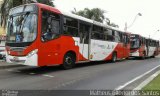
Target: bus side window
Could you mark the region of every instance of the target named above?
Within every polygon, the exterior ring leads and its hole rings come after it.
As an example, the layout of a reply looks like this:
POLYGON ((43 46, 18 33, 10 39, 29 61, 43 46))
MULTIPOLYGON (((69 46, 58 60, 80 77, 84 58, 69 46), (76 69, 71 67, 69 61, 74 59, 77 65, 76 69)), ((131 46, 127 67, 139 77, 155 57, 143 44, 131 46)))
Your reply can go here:
POLYGON ((78 30, 78 20, 72 18, 66 17, 64 17, 64 25, 63 30, 64 28, 63 32, 65 35, 69 35, 75 37, 79 37, 78 30))
POLYGON ((142 44, 142 39, 143 38, 139 39, 139 46, 143 45, 142 44))
POLYGON ((142 42, 140 43, 143 45, 144 44, 143 37, 141 39, 142 42))
POLYGON ((92 39, 103 40, 104 40, 104 38, 103 27, 97 26, 98 25, 93 25, 92 35, 92 39))
POLYGON ((101 33, 97 32, 92 32, 92 39, 102 40, 103 39, 103 35, 101 33))
POLYGON ((80 39, 80 43, 88 44, 89 42, 89 38, 90 30, 91 26, 86 24, 80 23, 79 26, 80 39))
POLYGON ((107 33, 108 35, 106 28, 104 28, 104 39, 106 42, 108 38, 107 33))
POLYGON ((123 44, 124 40, 123 33, 119 32, 120 38, 120 42, 122 42, 123 44))
POLYGON ((57 14, 44 10, 41 11, 43 11, 42 14, 42 41, 48 41, 53 39, 57 37, 60 33, 60 16, 57 14))
POLYGON ((123 38, 124 44, 128 44, 127 37, 127 35, 125 34, 123 34, 123 38))
POLYGON ((114 41, 114 37, 113 30, 109 29, 107 29, 107 34, 108 32, 107 37, 107 41, 114 41))
POLYGON ((130 36, 127 35, 127 44, 130 44, 130 36))
POLYGON ((116 42, 120 42, 120 35, 118 31, 115 31, 115 40, 116 42))

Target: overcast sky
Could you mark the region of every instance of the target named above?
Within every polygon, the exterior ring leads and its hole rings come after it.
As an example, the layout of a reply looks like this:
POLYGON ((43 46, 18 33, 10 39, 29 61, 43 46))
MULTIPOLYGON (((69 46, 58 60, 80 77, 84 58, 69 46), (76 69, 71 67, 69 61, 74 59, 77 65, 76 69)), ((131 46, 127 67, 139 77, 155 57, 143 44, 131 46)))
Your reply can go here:
POLYGON ((152 38, 156 39, 160 39, 160 31, 158 33, 157 30, 160 30, 160 4, 160 0, 54 0, 54 2, 57 8, 63 11, 68 12, 69 12, 75 8, 78 10, 76 11, 86 8, 100 8, 106 11, 108 13, 104 14, 113 22, 119 25, 121 30, 124 30, 125 23, 126 21, 128 25, 132 24, 133 21, 135 17, 138 13, 141 13, 143 15, 138 17, 137 18, 132 27, 128 28, 128 31, 132 33, 140 34, 146 37, 149 37, 149 34, 152 38))

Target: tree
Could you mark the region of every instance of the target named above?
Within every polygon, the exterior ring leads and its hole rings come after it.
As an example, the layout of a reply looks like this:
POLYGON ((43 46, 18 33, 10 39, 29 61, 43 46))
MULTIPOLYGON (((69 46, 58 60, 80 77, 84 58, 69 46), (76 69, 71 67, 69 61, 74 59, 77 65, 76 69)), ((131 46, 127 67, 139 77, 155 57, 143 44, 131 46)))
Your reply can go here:
POLYGON ((37 2, 41 3, 52 6, 52 7, 56 7, 55 6, 53 2, 53 0, 37 0, 37 2))
POLYGON ((114 27, 119 28, 119 25, 115 24, 116 23, 112 23, 108 26, 110 26, 114 27))
POLYGON ((83 17, 97 21, 102 23, 105 22, 106 22, 106 24, 110 26, 119 28, 119 26, 117 24, 113 23, 111 23, 109 18, 106 18, 104 14, 106 12, 104 10, 97 8, 90 9, 86 8, 83 10, 81 10, 77 12, 76 9, 75 7, 73 11, 70 11, 74 14, 79 15, 83 17))
POLYGON ((119 25, 115 24, 116 23, 111 22, 109 18, 105 18, 105 21, 107 25, 114 27, 119 28, 119 25))
POLYGON ((103 22, 105 18, 104 14, 105 12, 105 11, 98 8, 96 8, 90 9, 86 8, 83 10, 79 10, 81 11, 76 12, 76 8, 74 11, 70 11, 74 14, 79 15, 87 18, 90 19, 100 22, 103 22))
POLYGON ((55 7, 54 3, 52 1, 54 0, 4 0, 1 6, 0 10, 1 18, 0 16, 1 20, 1 23, 0 21, 1 26, 5 27, 6 25, 6 21, 8 17, 9 13, 9 10, 14 7, 24 4, 30 3, 34 3, 37 2, 49 5, 55 7))

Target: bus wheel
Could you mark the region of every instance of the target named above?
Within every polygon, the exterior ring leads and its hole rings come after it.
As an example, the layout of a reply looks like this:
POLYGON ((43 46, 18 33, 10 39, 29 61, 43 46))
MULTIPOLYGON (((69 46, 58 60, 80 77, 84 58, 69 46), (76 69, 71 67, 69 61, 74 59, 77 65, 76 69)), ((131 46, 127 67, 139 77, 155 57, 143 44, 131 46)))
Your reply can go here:
POLYGON ((75 65, 75 60, 76 62, 74 55, 71 53, 67 53, 64 57, 62 66, 64 70, 65 69, 70 69, 74 67, 75 65))
POLYGON ((146 52, 143 52, 143 56, 141 58, 143 61, 146 57, 146 52))
POLYGON ((116 52, 113 52, 112 57, 112 62, 116 62, 117 58, 117 56, 116 52))
POLYGON ((151 55, 151 58, 155 58, 156 53, 155 51, 152 57, 151 55))
POLYGON ((152 56, 152 58, 155 58, 155 56, 152 56))

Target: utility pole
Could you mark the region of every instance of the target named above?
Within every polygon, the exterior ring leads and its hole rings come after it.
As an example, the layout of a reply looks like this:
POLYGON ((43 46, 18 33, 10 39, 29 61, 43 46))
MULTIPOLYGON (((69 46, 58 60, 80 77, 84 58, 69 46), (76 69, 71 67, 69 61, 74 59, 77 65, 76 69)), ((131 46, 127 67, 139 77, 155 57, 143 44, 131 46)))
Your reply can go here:
POLYGON ((140 13, 136 14, 136 15, 132 23, 128 26, 126 21, 125 23, 125 26, 124 31, 127 32, 127 29, 133 26, 134 23, 139 16, 143 16, 141 15, 143 14, 140 13))

